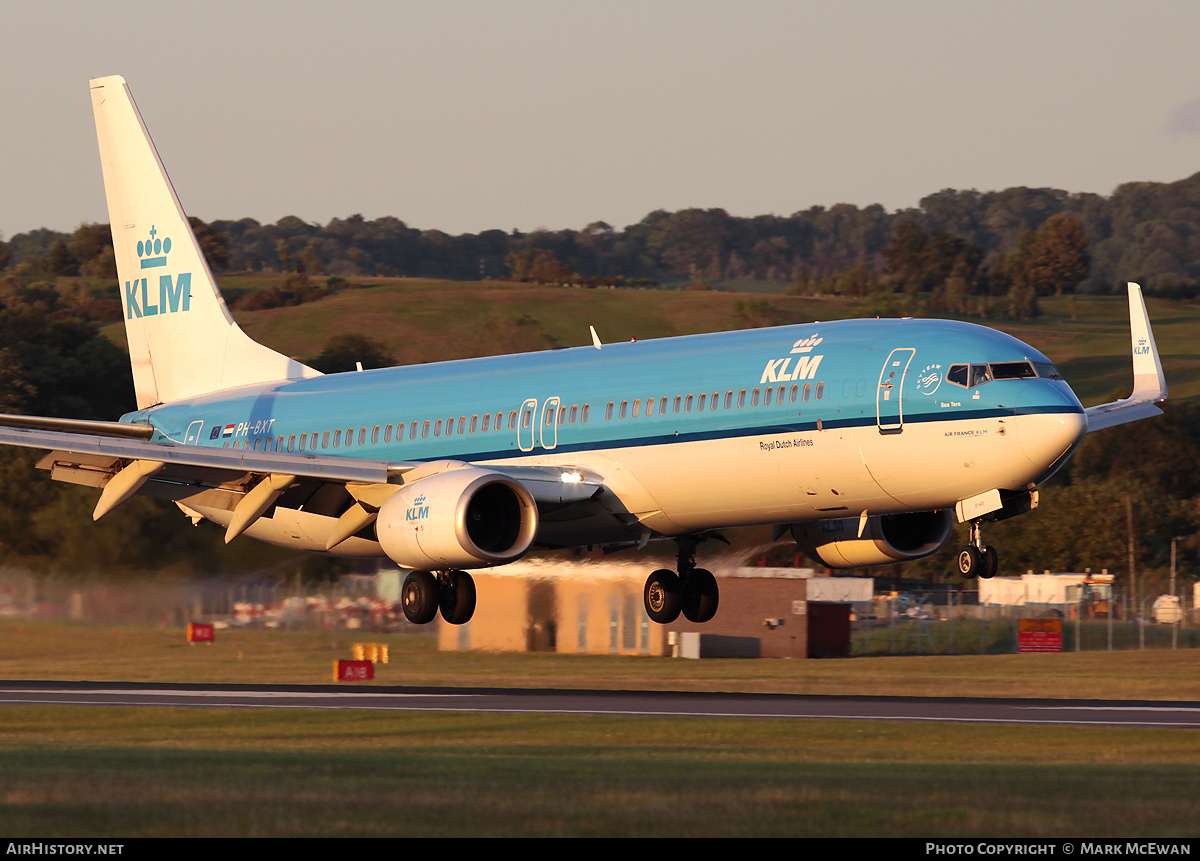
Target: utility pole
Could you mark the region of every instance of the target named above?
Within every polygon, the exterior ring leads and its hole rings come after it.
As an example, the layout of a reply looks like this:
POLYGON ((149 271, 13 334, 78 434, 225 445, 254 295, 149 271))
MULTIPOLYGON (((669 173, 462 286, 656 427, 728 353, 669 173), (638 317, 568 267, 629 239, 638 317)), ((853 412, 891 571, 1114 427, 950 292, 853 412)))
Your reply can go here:
POLYGON ((1130 593, 1131 610, 1136 611, 1138 607, 1136 577, 1134 559, 1134 549, 1135 545, 1131 496, 1127 493, 1125 497, 1126 506, 1128 541, 1128 567, 1130 583, 1130 593))

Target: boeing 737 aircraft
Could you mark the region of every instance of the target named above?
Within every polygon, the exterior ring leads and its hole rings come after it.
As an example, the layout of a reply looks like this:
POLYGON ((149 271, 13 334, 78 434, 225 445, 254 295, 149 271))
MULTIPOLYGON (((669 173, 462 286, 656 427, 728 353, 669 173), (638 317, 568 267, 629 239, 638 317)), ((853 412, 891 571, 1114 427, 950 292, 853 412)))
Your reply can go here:
POLYGON ((971 540, 958 556, 963 576, 992 576, 998 554, 982 540, 981 525, 1035 508, 1038 486, 1060 467, 1088 432, 1157 414, 1167 388, 1140 290, 1129 284, 1134 390, 1128 399, 1085 410, 1048 358, 1012 336, 953 320, 868 319, 612 344, 546 352, 325 375, 251 340, 233 322, 123 78, 106 76, 90 84, 138 408, 114 423, 5 415, 0 442, 51 450, 38 464, 55 479, 100 488, 96 519, 138 492, 172 501, 194 522, 209 519, 225 528, 227 542, 242 534, 283 546, 351 556, 385 556, 408 572, 402 591, 403 611, 412 622, 467 622, 475 609, 475 587, 467 569, 507 564, 534 548, 637 547, 659 538, 678 542, 678 569, 650 572, 644 592, 647 614, 656 622, 711 620, 719 602, 716 579, 695 563, 696 546, 725 528, 768 524, 832 568, 920 559, 946 544, 955 518, 971 526, 971 540))

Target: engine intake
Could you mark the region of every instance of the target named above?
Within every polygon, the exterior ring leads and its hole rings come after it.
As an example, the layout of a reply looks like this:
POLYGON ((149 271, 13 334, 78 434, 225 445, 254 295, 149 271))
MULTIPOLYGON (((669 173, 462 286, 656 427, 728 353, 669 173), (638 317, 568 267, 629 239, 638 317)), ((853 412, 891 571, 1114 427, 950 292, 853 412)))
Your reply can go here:
POLYGON ((925 557, 939 550, 949 538, 953 525, 953 516, 950 509, 902 514, 869 516, 861 537, 858 533, 859 522, 858 518, 849 518, 792 524, 791 531, 798 547, 830 568, 847 568, 907 561, 925 557))
POLYGON ((536 534, 538 520, 536 504, 526 487, 504 475, 476 468, 462 468, 423 478, 403 487, 389 498, 380 509, 376 529, 380 545, 389 558, 404 568, 419 569, 477 568, 514 561, 528 550, 536 534))

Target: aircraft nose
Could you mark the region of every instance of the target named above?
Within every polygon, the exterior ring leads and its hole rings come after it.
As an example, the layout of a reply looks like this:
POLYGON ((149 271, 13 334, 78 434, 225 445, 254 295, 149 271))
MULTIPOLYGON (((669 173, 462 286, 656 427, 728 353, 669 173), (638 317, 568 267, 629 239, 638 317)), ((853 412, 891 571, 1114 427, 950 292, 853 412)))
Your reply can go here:
POLYGON ((1048 468, 1072 452, 1087 433, 1086 415, 1074 394, 1063 384, 1038 381, 1028 385, 1017 399, 1014 420, 1022 451, 1035 466, 1048 468))

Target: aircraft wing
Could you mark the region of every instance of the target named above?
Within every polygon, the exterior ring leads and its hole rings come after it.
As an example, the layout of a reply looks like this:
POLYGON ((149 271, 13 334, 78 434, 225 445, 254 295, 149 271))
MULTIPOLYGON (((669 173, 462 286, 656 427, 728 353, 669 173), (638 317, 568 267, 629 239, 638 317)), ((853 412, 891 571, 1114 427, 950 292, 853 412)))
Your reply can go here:
MULTIPOLYGON (((293 485, 342 485, 357 503, 330 540, 330 548, 371 520, 383 500, 402 485, 408 472, 413 481, 467 465, 456 460, 427 463, 330 456, 303 452, 263 452, 146 440, 148 426, 39 417, 2 415, 0 419, 0 444, 51 450, 37 465, 59 481, 103 488, 93 516, 96 520, 138 492, 175 501, 187 512, 191 501, 204 501, 234 512, 225 540, 230 541, 257 520, 293 485)), ((547 512, 590 500, 603 490, 602 478, 571 467, 494 465, 484 468, 503 474, 524 486, 541 511, 547 512)))
POLYGON ((1158 415, 1163 412, 1157 405, 1167 398, 1167 385, 1139 284, 1128 282, 1128 289, 1134 386, 1132 393, 1128 398, 1086 409, 1089 433, 1098 430, 1158 415))

